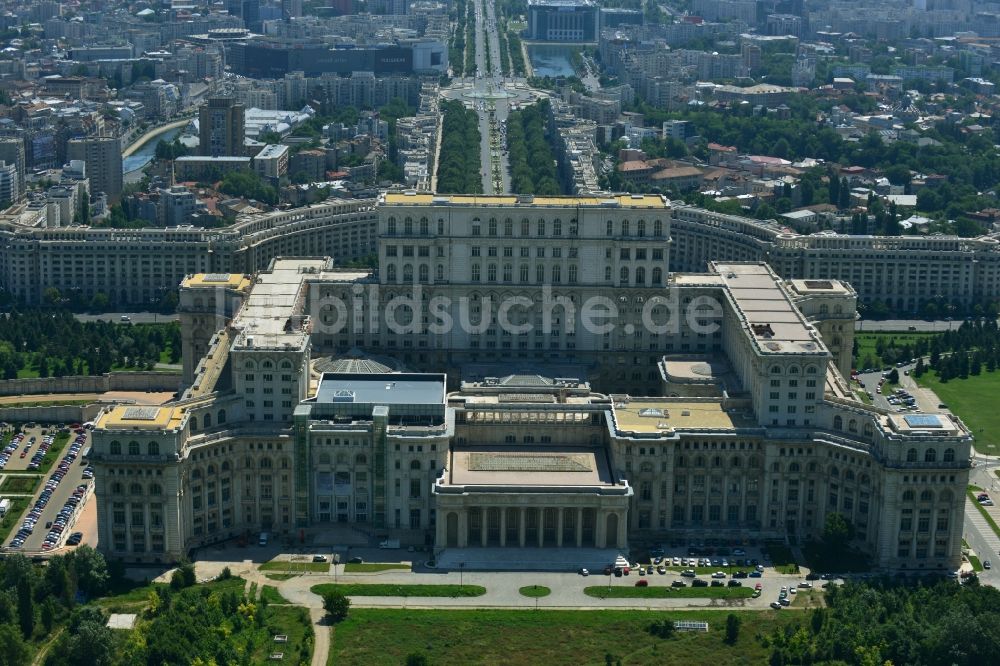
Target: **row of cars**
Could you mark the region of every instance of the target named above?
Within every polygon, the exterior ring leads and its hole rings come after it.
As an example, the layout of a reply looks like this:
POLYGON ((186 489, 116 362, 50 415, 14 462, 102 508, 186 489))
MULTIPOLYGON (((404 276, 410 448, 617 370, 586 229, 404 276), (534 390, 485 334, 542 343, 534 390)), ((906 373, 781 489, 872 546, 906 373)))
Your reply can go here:
MULTIPOLYGON (((0 470, 4 469, 11 458, 25 438, 24 433, 17 433, 12 438, 4 447, 0 454, 0 470)), ((36 441, 35 437, 31 437, 21 453, 21 458, 25 457, 29 449, 36 441)))
MULTIPOLYGON (((797 588, 794 586, 782 586, 780 590, 778 599, 770 604, 770 607, 776 610, 778 610, 791 605, 791 597, 797 593, 797 588)), ((800 582, 797 586, 800 589, 805 589, 812 588, 813 584, 810 582, 800 582)))
MULTIPOLYGON (((77 458, 86 440, 85 433, 79 433, 46 482, 44 487, 34 505, 25 517, 21 527, 9 544, 11 548, 21 548, 34 531, 35 527, 56 489, 68 473, 72 464, 77 458)), ((46 524, 48 531, 41 547, 43 551, 56 547, 79 505, 84 501, 88 485, 81 483, 60 510, 55 519, 46 524)), ((79 544, 83 534, 75 533, 67 541, 70 545, 79 544)), ((52 439, 52 435, 46 435, 42 442, 52 439)))

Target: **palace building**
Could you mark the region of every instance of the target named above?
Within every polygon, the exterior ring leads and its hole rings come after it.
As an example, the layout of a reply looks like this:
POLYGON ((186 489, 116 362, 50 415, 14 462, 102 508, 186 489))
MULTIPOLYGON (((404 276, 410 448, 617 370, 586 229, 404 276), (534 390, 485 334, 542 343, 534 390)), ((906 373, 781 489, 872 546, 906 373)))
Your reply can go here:
POLYGON ((699 273, 671 272, 673 210, 660 196, 569 197, 384 195, 378 203, 378 270, 341 270, 328 258, 279 258, 255 274, 189 274, 179 288, 185 385, 178 400, 156 408, 117 407, 97 419, 93 447, 101 549, 130 561, 170 561, 199 546, 259 530, 284 533, 336 524, 361 526, 374 536, 434 547, 435 552, 474 548, 627 548, 630 541, 705 537, 802 541, 820 536, 828 514, 841 513, 856 527, 856 544, 887 570, 953 570, 958 567, 972 436, 954 415, 887 412, 857 400, 848 383, 857 295, 848 283, 823 278, 786 280, 761 261, 718 260, 699 273))

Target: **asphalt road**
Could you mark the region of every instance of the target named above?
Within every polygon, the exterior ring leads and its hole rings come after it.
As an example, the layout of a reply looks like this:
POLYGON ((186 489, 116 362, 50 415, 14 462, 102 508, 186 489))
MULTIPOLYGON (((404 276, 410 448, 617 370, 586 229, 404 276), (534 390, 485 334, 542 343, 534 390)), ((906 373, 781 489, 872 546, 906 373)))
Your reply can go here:
POLYGON ((917 332, 939 332, 957 329, 964 321, 960 319, 948 321, 944 320, 931 321, 919 319, 913 320, 893 319, 891 320, 858 320, 855 325, 856 331, 868 331, 872 332, 883 331, 904 332, 908 331, 917 332))
POLYGON ((168 314, 149 312, 110 312, 112 313, 92 314, 75 314, 74 317, 79 321, 84 322, 103 321, 117 323, 151 324, 160 323, 165 323, 179 320, 179 315, 175 314, 168 314), (129 317, 129 322, 122 321, 121 316, 129 317))
MULTIPOLYGON (((492 144, 499 136, 500 125, 506 121, 509 111, 509 101, 502 99, 475 99, 474 104, 479 117, 481 140, 480 146, 483 189, 484 194, 502 194, 509 191, 509 179, 507 155, 500 150, 493 154, 492 144), (494 180, 493 159, 499 160, 499 188, 494 180), (492 120, 489 114, 493 109, 492 120)), ((475 93, 484 95, 502 90, 506 82, 501 62, 494 0, 474 0, 476 17, 475 44, 477 71, 475 76, 469 80, 475 93), (490 53, 490 71, 486 69, 486 50, 490 53), (484 41, 484 32, 489 36, 484 41)))
MULTIPOLYGON (((79 455, 54 491, 36 524, 33 532, 27 539, 20 550, 31 552, 39 551, 48 531, 45 524, 56 519, 57 515, 78 485, 83 483, 92 484, 92 480, 86 481, 81 477, 85 466, 81 461, 82 455, 90 445, 90 436, 88 432, 86 443, 82 447, 79 455)), ((49 471, 42 478, 25 513, 31 509, 52 473, 67 450, 75 435, 71 435, 71 440, 64 445, 62 453, 49 471)), ((35 436, 38 440, 25 460, 18 458, 20 449, 10 463, 21 462, 26 464, 42 439, 41 431, 43 427, 28 429, 26 439, 35 436)), ((74 531, 74 521, 70 521, 62 535, 67 536, 74 531)), ((77 516, 84 507, 84 502, 77 506, 77 516)), ((7 541, 16 534, 20 524, 12 532, 7 541)), ((14 469, 13 465, 8 465, 8 469, 14 469)))
MULTIPOLYGON (((970 500, 967 503, 964 524, 963 537, 969 545, 982 561, 989 561, 995 566, 1000 566, 1000 540, 970 500)), ((1000 460, 977 456, 974 466, 970 474, 970 482, 983 488, 996 502, 1000 502, 1000 481, 994 471, 1000 468, 1000 460)), ((1000 571, 994 567, 979 574, 981 583, 1000 587, 1000 571)), ((1000 521, 1000 506, 986 507, 995 520, 1000 521)))

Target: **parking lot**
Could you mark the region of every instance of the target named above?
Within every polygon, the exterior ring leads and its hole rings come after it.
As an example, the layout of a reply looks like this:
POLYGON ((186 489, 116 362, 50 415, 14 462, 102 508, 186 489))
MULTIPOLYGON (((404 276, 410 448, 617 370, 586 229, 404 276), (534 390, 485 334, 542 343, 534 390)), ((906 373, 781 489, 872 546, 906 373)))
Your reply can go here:
POLYGON ((41 552, 60 547, 73 532, 77 518, 85 509, 93 489, 92 476, 82 458, 90 443, 89 431, 69 432, 69 441, 57 440, 58 427, 35 426, 24 430, 6 465, 5 471, 21 471, 40 464, 44 467, 42 451, 47 444, 56 452, 51 466, 41 477, 29 504, 18 525, 9 536, 4 547, 29 552, 41 552), (20 456, 26 450, 25 458, 20 456))

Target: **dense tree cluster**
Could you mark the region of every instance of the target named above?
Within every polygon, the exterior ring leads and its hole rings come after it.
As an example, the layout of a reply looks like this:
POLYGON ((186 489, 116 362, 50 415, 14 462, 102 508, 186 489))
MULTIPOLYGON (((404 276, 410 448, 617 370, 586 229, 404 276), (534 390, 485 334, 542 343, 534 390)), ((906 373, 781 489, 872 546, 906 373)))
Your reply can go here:
POLYGON ((63 641, 72 650, 51 663, 55 666, 71 666, 109 663, 106 658, 111 646, 111 631, 104 626, 104 616, 90 608, 77 608, 79 597, 92 598, 106 593, 109 582, 109 571, 103 557, 89 546, 82 546, 69 554, 52 557, 44 569, 36 567, 22 554, 14 554, 0 562, 0 656, 0 662, 6 666, 25 666, 31 662, 32 645, 43 642, 49 638, 57 624, 68 621, 68 632, 63 632, 63 641))
POLYGON ((918 377, 929 368, 935 370, 940 380, 944 382, 956 378, 963 379, 981 374, 984 369, 988 372, 994 372, 1000 364, 1000 330, 994 317, 981 321, 966 321, 956 330, 951 330, 934 337, 929 344, 929 365, 920 362, 913 373, 918 377))
MULTIPOLYGON (((160 359, 161 352, 171 350, 171 362, 179 362, 181 345, 179 325, 175 323, 154 326, 142 325, 123 326, 106 322, 80 322, 67 311, 30 310, 20 311, 15 309, 0 319, 0 367, 5 378, 15 378, 22 369, 34 370, 39 376, 94 375, 105 373, 116 367, 135 367, 151 369, 160 359)), ((46 298, 58 298, 58 294, 47 293, 46 298)))
POLYGON ((466 44, 465 40, 467 13, 467 0, 458 0, 451 6, 450 15, 454 28, 449 46, 449 62, 456 78, 464 75, 465 52, 466 44))
POLYGON ((463 194, 482 192, 482 182, 480 157, 481 134, 479 128, 479 120, 476 112, 466 108, 462 102, 455 100, 442 102, 441 109, 443 116, 439 162, 437 168, 437 192, 463 194))
POLYGON ((258 173, 247 171, 232 171, 225 174, 218 188, 222 192, 231 196, 256 200, 271 205, 278 204, 278 194, 275 188, 264 183, 258 173))
POLYGON ((545 130, 549 109, 548 99, 509 114, 507 124, 507 139, 512 191, 518 194, 557 195, 562 193, 555 158, 545 130))
POLYGON ((969 666, 995 662, 1000 648, 1000 590, 974 584, 960 586, 949 580, 930 587, 904 587, 888 583, 864 584, 849 583, 841 587, 831 587, 826 594, 827 608, 810 611, 807 621, 791 623, 763 639, 772 650, 771 665, 833 663, 863 666, 881 666, 888 664, 919 666, 944 665, 969 666))
POLYGON ((179 139, 175 137, 172 142, 168 142, 161 140, 156 144, 155 155, 155 159, 162 159, 173 160, 190 154, 190 149, 179 141, 179 139))

